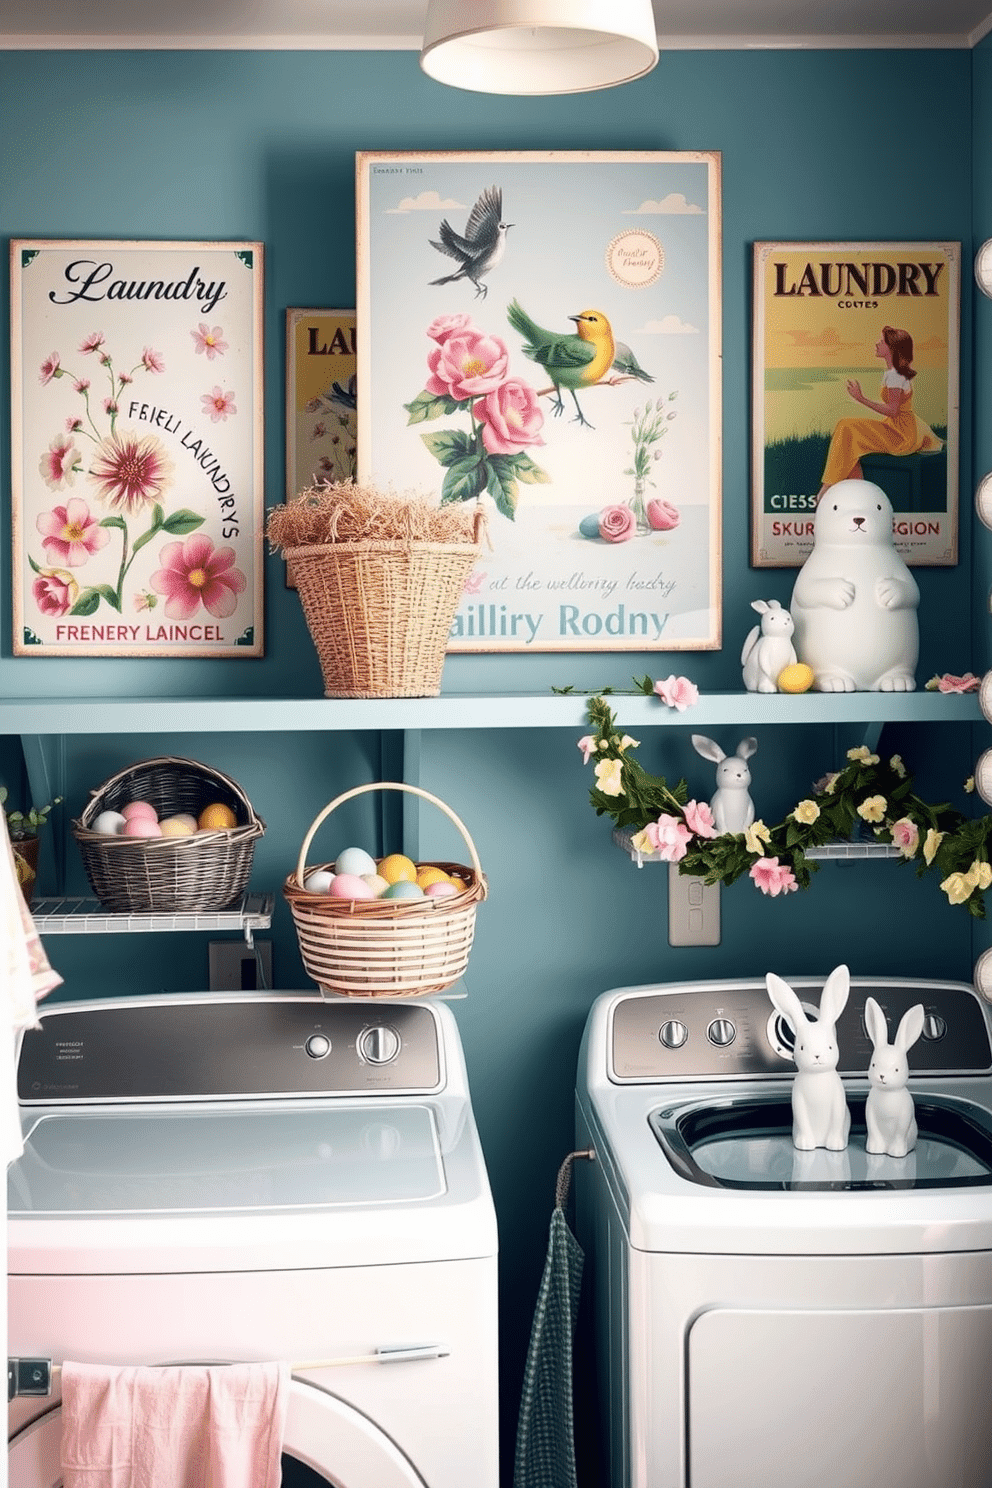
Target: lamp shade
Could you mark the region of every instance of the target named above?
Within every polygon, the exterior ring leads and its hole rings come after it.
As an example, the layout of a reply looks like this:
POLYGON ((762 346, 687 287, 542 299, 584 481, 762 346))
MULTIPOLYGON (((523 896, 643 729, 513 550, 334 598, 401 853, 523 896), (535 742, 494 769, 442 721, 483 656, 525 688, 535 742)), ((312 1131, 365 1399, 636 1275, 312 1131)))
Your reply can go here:
POLYGON ((658 61, 657 37, 650 0, 429 0, 420 62, 424 72, 441 83, 473 91, 517 95, 561 94, 597 90, 630 81, 649 72, 658 61))

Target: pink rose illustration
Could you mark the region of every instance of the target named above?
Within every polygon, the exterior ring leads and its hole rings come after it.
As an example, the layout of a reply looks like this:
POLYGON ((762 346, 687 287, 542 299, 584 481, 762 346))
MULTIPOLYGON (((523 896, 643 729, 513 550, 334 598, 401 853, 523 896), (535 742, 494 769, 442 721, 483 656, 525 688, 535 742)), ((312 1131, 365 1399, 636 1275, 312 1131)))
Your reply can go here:
POLYGON ((498 337, 485 335, 470 325, 464 330, 451 335, 428 353, 429 376, 425 388, 436 396, 447 396, 459 402, 484 395, 499 387, 507 378, 509 356, 506 346, 498 337))
POLYGON ((482 435, 484 447, 492 454, 511 454, 531 444, 543 445, 545 441, 539 434, 545 420, 534 390, 520 378, 510 378, 473 406, 473 415, 483 424, 482 435))
POLYGON ((623 542, 632 537, 636 530, 636 519, 630 508, 624 505, 616 505, 605 508, 599 515, 599 536, 606 541, 613 543, 623 542))
POLYGON ((58 618, 68 613, 75 603, 79 593, 79 587, 75 579, 65 570, 50 569, 37 576, 32 583, 32 593, 41 613, 47 617, 58 618))
POLYGON ((651 528, 657 531, 666 531, 674 528, 680 523, 680 511, 668 501, 657 499, 653 499, 648 502, 646 507, 648 520, 651 528))
POLYGON ((203 534, 197 534, 181 542, 166 544, 159 553, 163 567, 152 574, 150 582, 153 589, 166 596, 165 613, 170 619, 185 621, 197 612, 201 603, 208 612, 218 618, 227 618, 237 608, 237 595, 246 589, 246 577, 234 567, 235 553, 229 546, 215 550, 212 540, 203 534))
POLYGON ((465 313, 457 313, 437 317, 428 327, 426 334, 441 345, 456 333, 470 330, 478 334, 477 328, 473 326, 469 315, 465 313))

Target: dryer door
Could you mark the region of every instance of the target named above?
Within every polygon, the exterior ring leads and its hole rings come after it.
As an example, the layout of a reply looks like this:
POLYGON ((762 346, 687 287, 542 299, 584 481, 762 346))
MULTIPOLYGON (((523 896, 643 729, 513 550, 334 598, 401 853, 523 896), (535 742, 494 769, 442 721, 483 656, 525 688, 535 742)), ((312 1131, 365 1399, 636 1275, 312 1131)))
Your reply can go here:
MULTIPOLYGON (((292 1380, 283 1451, 313 1471, 318 1481, 340 1488, 423 1488, 423 1480, 405 1455, 370 1421, 340 1400, 307 1383, 292 1380)), ((9 1443, 9 1488, 57 1488, 61 1481, 60 1451, 61 1433, 61 1409, 56 1407, 21 1430, 9 1443)))

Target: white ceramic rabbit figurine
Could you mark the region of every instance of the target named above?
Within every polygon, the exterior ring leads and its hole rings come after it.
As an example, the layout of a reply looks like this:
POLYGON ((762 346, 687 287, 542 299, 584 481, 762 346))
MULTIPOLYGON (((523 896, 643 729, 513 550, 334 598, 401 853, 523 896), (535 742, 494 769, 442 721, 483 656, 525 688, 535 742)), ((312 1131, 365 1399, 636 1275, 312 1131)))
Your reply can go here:
POLYGON ((797 995, 787 983, 772 973, 766 975, 766 984, 771 1002, 795 1031, 794 1057, 798 1071, 792 1085, 793 1145, 804 1152, 820 1147, 842 1152, 847 1146, 851 1120, 843 1084, 837 1069, 839 1057, 836 1023, 848 1000, 850 981, 848 966, 842 964, 831 972, 824 985, 820 1000, 818 1019, 808 1017, 797 995))
POLYGON ((884 1012, 876 1000, 869 996, 865 1002, 865 1024, 875 1049, 868 1070, 870 1087, 866 1103, 867 1153, 886 1153, 894 1157, 905 1157, 916 1145, 918 1132, 913 1098, 908 1089, 908 1049, 920 1038, 926 1013, 922 1004, 913 1005, 900 1019, 893 1045, 888 1043, 888 1028, 884 1012))
POLYGON ((792 640, 795 624, 791 613, 782 607, 779 601, 774 599, 769 601, 755 600, 750 607, 762 616, 760 625, 752 627, 745 641, 741 655, 744 687, 750 692, 773 693, 778 691, 777 679, 785 668, 795 664, 797 659, 792 640))
POLYGON ((717 764, 716 779, 717 789, 709 802, 717 832, 737 834, 744 832, 755 820, 755 808, 748 789, 752 778, 746 761, 757 750, 757 740, 752 737, 741 740, 734 755, 728 757, 717 743, 706 736, 692 734, 691 739, 695 752, 717 764))

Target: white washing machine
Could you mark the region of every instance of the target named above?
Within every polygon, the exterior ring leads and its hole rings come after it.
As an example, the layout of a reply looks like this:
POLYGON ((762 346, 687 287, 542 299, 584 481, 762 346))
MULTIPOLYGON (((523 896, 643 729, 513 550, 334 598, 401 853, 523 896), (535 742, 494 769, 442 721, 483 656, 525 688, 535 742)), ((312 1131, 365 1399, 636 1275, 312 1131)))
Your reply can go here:
MULTIPOLYGON (((593 1147, 597 1160, 576 1170, 577 1227, 586 1255, 603 1430, 603 1477, 612 1488, 962 1488, 992 1486, 992 1055, 990 1010, 967 985, 894 979, 855 980, 837 1034, 854 1123, 847 1152, 797 1152, 791 1141, 791 1029, 772 1009, 762 980, 669 984, 614 990, 597 999, 586 1025, 577 1079, 577 1147, 593 1147), (900 1014, 919 1001, 926 1007, 925 1037, 909 1052, 920 1139, 907 1159, 867 1155, 863 1104, 872 1047, 863 1025, 864 1000, 870 993, 886 1009, 892 1038, 900 1014)), ((823 981, 787 978, 815 1014, 823 981)))
POLYGON ((18 1076, 26 1152, 8 1173, 9 1345, 15 1387, 44 1390, 50 1360, 52 1395, 17 1394, 9 1403, 10 1488, 50 1488, 60 1480, 59 1366, 63 1360, 117 1364, 287 1360, 293 1368, 284 1453, 284 1482, 354 1488, 497 1488, 497 1240, 494 1207, 473 1116, 458 1031, 449 1007, 435 1002, 323 1000, 315 994, 180 995, 50 1006, 23 1039, 18 1076))

